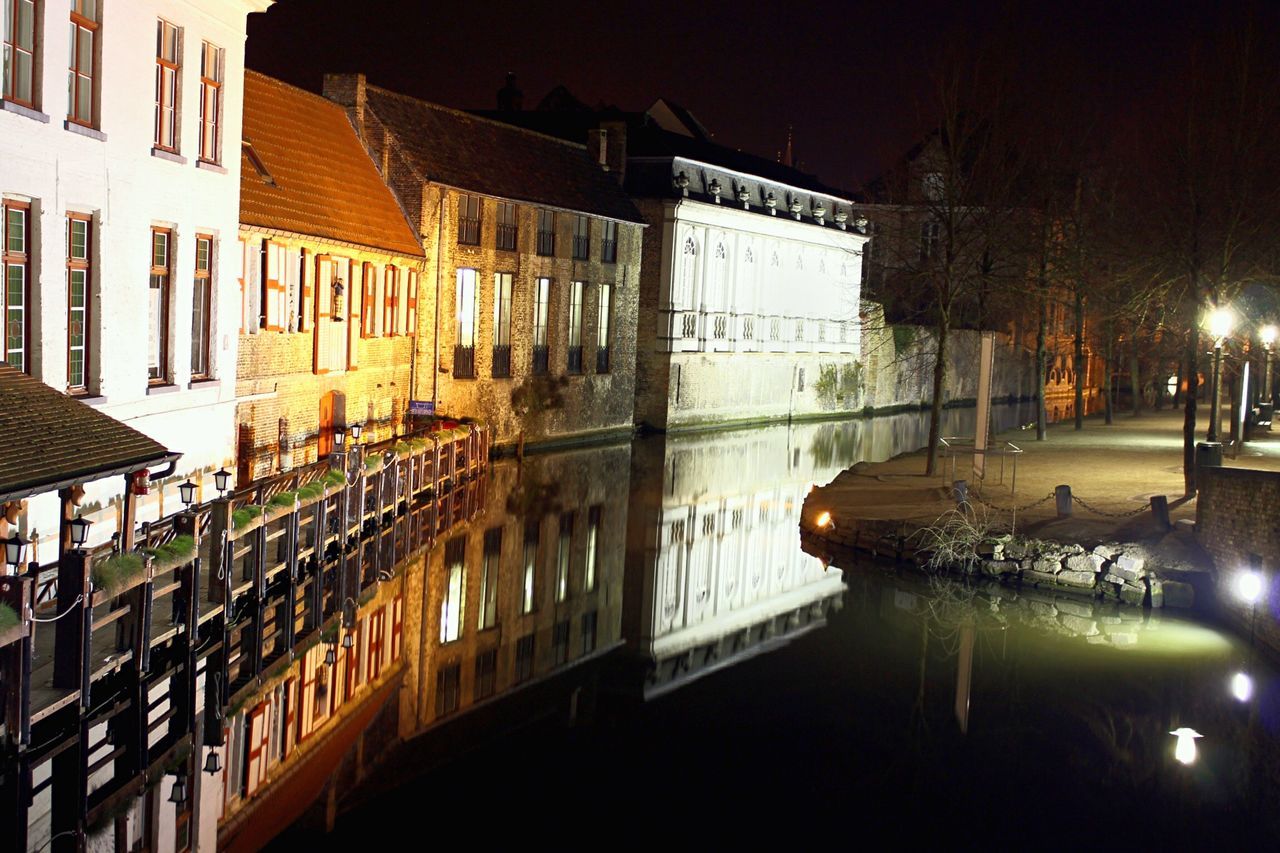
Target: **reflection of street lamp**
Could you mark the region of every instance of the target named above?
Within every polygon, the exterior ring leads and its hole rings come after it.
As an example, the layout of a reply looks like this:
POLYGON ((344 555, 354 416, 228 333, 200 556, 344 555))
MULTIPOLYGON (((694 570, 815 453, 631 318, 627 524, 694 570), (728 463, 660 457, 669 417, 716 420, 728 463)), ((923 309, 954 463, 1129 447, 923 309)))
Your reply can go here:
POLYGON ((1246 673, 1242 671, 1234 674, 1230 683, 1230 689, 1233 696, 1236 700, 1243 703, 1249 701, 1253 694, 1253 690, 1254 686, 1251 677, 1246 673))
POLYGON ((1197 753, 1196 739, 1201 738, 1201 734, 1189 727, 1183 726, 1169 733, 1177 738, 1175 749, 1175 759, 1185 765, 1191 765, 1196 761, 1197 753))
POLYGON ((1218 306, 1209 312, 1206 325, 1210 334, 1214 340, 1214 357, 1211 390, 1211 416, 1206 440, 1210 442, 1219 442, 1220 400, 1220 390, 1222 350, 1226 339, 1230 334, 1234 318, 1232 310, 1225 306, 1218 306))
POLYGON ((1260 338, 1264 351, 1264 377, 1261 398, 1262 403, 1270 405, 1273 401, 1272 392, 1272 366, 1271 353, 1279 331, 1275 325, 1269 323, 1260 330, 1260 338))

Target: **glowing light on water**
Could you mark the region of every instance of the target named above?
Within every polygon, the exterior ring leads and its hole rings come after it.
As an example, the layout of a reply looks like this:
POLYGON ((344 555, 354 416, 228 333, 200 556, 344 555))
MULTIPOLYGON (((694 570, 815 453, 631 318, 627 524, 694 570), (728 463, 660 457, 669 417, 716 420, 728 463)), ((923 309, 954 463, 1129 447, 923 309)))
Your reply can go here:
POLYGON ((1200 733, 1191 728, 1184 726, 1169 733, 1177 738, 1175 749, 1175 759, 1185 765, 1192 765, 1197 760, 1197 752, 1196 739, 1203 737, 1200 733))
POLYGON ((1253 682, 1250 676, 1244 672, 1237 672, 1232 678, 1230 684, 1230 690, 1235 699, 1243 703, 1249 701, 1253 694, 1254 688, 1253 682))

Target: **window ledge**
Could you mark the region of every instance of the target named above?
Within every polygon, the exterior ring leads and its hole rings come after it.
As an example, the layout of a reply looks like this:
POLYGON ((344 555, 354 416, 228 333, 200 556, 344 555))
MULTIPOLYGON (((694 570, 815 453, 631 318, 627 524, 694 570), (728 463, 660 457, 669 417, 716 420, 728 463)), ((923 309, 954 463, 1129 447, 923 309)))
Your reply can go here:
POLYGON ((76 395, 73 398, 82 403, 92 406, 98 406, 105 405, 108 401, 108 397, 101 395, 76 395))
POLYGON ((186 164, 187 160, 186 158, 174 152, 154 146, 151 150, 151 155, 157 158, 167 160, 179 164, 186 164))
POLYGON ((149 385, 146 392, 148 396, 173 393, 179 391, 179 386, 170 382, 169 384, 149 385))
POLYGON ((198 379, 192 379, 187 386, 189 390, 204 390, 220 388, 222 383, 220 379, 212 378, 200 378, 198 379))
POLYGON ((220 174, 226 175, 228 170, 224 167, 215 163, 203 160, 197 160, 196 165, 198 169, 206 170, 220 174))
POLYGON ((35 109, 7 100, 0 100, 0 111, 11 112, 42 123, 49 123, 49 116, 35 109))
POLYGON ((106 134, 101 131, 69 120, 64 120, 64 129, 76 134, 100 141, 105 142, 107 138, 106 134))

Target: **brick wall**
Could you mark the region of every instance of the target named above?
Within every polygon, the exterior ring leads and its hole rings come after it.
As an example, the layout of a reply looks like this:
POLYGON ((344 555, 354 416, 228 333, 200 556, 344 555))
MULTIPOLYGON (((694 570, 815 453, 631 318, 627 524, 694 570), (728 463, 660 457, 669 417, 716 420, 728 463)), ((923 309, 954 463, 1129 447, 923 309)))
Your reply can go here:
POLYGON ((1230 467, 1200 468, 1197 478, 1198 487, 1196 532, 1198 541, 1213 558, 1219 602, 1232 622, 1246 634, 1253 633, 1276 654, 1280 656, 1280 584, 1276 584, 1276 570, 1280 563, 1280 472, 1230 467), (1253 607, 1242 601, 1235 586, 1241 573, 1251 567, 1261 571, 1266 580, 1264 596, 1253 607))

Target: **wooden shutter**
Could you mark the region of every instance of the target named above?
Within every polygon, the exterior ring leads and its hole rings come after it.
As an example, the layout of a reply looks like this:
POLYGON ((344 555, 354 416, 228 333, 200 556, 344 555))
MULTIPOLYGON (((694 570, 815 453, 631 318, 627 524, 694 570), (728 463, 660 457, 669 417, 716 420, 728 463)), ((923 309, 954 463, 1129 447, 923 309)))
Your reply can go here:
POLYGON ((410 270, 408 274, 407 299, 407 306, 405 322, 407 335, 415 337, 417 329, 417 311, 419 282, 417 270, 410 270))
POLYGON ((372 681, 378 678, 382 670, 383 634, 383 624, 384 610, 380 609, 370 616, 370 633, 369 680, 372 681))
POLYGON ((324 644, 320 644, 306 651, 303 658, 302 665, 303 679, 300 704, 298 742, 303 742, 309 737, 313 728, 316 686, 315 675, 315 652, 324 644))
POLYGON ((262 293, 263 305, 263 330, 280 332, 284 331, 287 311, 285 307, 286 295, 284 279, 285 248, 282 244, 264 240, 263 247, 263 289, 262 293))
POLYGON ((366 682, 368 651, 368 618, 357 621, 355 642, 356 658, 356 685, 360 686, 366 682))
POLYGON ((282 759, 291 754, 297 743, 298 731, 297 732, 298 718, 297 711, 300 697, 299 678, 294 677, 287 680, 285 684, 285 726, 284 741, 282 745, 282 759))
POLYGON ((396 307, 398 282, 397 269, 393 266, 386 266, 384 274, 384 312, 383 334, 389 336, 396 334, 396 307))
POLYGON ((251 327, 249 320, 249 307, 247 281, 249 275, 250 253, 251 249, 249 242, 242 236, 239 240, 241 255, 241 265, 239 278, 240 304, 240 315, 239 334, 246 334, 251 327))
POLYGON ((346 297, 348 301, 346 339, 346 369, 355 370, 358 366, 358 345, 361 335, 361 312, 363 289, 361 280, 362 274, 362 265, 354 261, 346 261, 347 271, 344 281, 346 297))
POLYGON ((315 328, 313 354, 313 369, 316 374, 324 374, 329 372, 329 345, 332 304, 332 280, 333 264, 329 255, 317 255, 315 269, 315 328))
POLYGON ((266 778, 267 764, 267 748, 269 744, 270 724, 270 702, 263 702, 251 711, 248 718, 248 755, 246 773, 246 796, 252 795, 266 778))
POLYGON ((366 338, 370 338, 376 335, 375 315, 376 297, 376 269, 374 265, 366 262, 363 266, 363 294, 361 310, 361 335, 366 338))
POLYGON ((307 249, 301 249, 299 260, 299 279, 300 293, 299 316, 299 331, 310 331, 314 325, 314 294, 313 289, 314 273, 309 262, 307 249))

